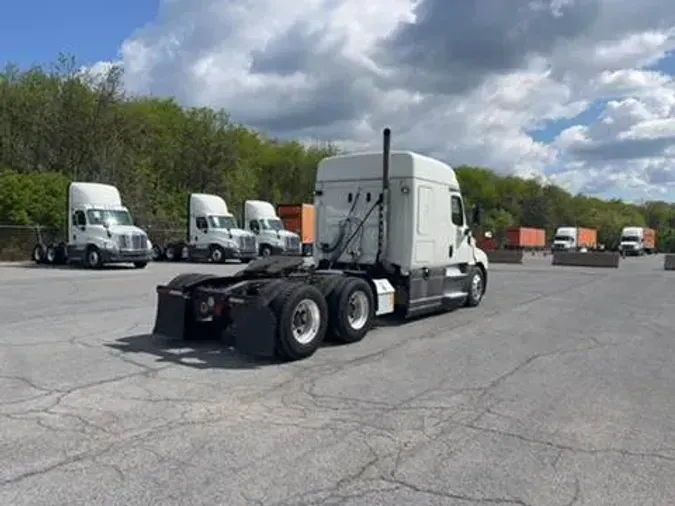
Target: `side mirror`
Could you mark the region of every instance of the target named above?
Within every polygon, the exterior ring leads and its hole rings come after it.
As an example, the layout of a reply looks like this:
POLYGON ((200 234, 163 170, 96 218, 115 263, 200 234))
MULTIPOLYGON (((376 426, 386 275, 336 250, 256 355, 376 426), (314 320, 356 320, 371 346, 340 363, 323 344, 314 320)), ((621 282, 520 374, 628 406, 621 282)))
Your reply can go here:
POLYGON ((475 227, 475 226, 479 226, 481 223, 482 215, 482 211, 479 205, 480 204, 475 204, 472 209, 472 216, 471 225, 475 227))

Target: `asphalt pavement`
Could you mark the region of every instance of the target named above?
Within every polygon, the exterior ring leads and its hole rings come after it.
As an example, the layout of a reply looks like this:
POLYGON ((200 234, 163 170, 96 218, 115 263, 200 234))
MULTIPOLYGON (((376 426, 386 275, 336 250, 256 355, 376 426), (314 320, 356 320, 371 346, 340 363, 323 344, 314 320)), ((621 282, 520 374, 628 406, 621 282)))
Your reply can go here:
POLYGON ((242 267, 151 263, 144 271, 124 268, 98 271, 14 266, 0 267, 0 504, 13 506, 176 505, 375 505, 667 506, 675 501, 675 272, 663 272, 663 256, 625 259, 618 270, 550 266, 550 257, 526 257, 525 265, 492 265, 483 305, 394 326, 383 324, 359 344, 323 347, 310 359, 289 364, 251 360, 211 342, 192 347, 152 340, 148 335, 155 317, 155 286, 184 271, 234 271, 242 267))

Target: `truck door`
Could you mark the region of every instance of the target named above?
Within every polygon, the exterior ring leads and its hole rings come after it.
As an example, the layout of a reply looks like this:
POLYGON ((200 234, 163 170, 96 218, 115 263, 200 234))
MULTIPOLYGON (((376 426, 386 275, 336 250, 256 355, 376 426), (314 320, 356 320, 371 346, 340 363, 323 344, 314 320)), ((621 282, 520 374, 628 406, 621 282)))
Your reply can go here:
POLYGON ((68 244, 69 256, 78 257, 83 254, 87 244, 87 237, 86 232, 87 222, 84 210, 79 209, 74 211, 71 217, 72 222, 70 229, 70 235, 68 239, 68 244))
POLYGON ((205 216, 197 216, 195 219, 195 224, 196 230, 195 234, 191 237, 191 241, 196 250, 203 250, 208 249, 209 244, 208 229, 208 224, 207 220, 205 216))
POLYGON ((466 264, 470 263, 473 255, 469 229, 466 219, 464 207, 461 195, 456 191, 451 194, 451 217, 453 228, 450 246, 451 252, 450 259, 452 264, 466 264))

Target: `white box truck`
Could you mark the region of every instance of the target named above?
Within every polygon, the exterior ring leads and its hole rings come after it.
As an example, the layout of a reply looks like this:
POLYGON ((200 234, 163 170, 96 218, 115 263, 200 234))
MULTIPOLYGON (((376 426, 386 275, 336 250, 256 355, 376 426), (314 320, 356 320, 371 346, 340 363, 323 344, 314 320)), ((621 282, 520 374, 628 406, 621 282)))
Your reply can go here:
MULTIPOLYGON (((488 261, 486 254, 476 246, 465 212, 460 186, 452 168, 442 162, 411 152, 390 152, 390 130, 385 128, 383 153, 350 154, 325 158, 318 166, 315 188, 316 230, 319 242, 311 266, 302 257, 280 256, 260 258, 232 276, 192 273, 182 274, 157 287, 158 303, 153 335, 173 339, 223 338, 225 344, 245 353, 261 356, 279 356, 290 361, 313 355, 327 334, 345 343, 360 341, 369 332, 376 316, 397 313, 404 317, 464 306, 473 307, 480 305, 487 285, 488 261)), ((475 206, 471 224, 480 224, 480 210, 475 206)))
POLYGON ((191 193, 188 198, 188 217, 185 240, 167 244, 162 251, 154 251, 155 257, 163 257, 170 261, 188 260, 193 261, 203 261, 207 260, 216 263, 220 263, 230 259, 237 259, 246 263, 257 257, 258 246, 256 236, 252 233, 240 228, 235 217, 230 213, 224 199, 218 195, 199 193, 191 193))
POLYGON ((152 246, 145 231, 134 225, 132 216, 128 209, 124 206, 118 189, 111 185, 87 182, 70 182, 68 193, 67 240, 45 245, 40 239, 34 248, 32 256, 35 263, 58 264, 78 263, 90 268, 98 268, 105 264, 120 263, 133 263, 136 268, 144 268, 151 259, 152 246))
POLYGON ((275 255, 302 255, 302 245, 299 235, 295 233, 285 229, 284 223, 278 215, 273 205, 268 202, 257 200, 247 200, 244 204, 244 220, 246 229, 250 231, 256 235, 258 240, 259 254, 264 257, 275 255))

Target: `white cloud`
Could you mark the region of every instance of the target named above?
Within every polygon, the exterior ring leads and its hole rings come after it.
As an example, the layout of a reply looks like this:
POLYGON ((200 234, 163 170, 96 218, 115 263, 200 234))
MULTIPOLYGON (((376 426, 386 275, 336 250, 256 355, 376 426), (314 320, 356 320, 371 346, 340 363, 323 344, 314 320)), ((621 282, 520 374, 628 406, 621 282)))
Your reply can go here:
POLYGON ((636 197, 656 192, 675 178, 673 167, 675 84, 669 76, 645 69, 675 49, 675 3, 667 0, 479 0, 457 3, 440 0, 299 0, 287 3, 269 0, 163 0, 156 20, 131 35, 121 47, 126 85, 132 92, 175 95, 184 104, 223 107, 237 120, 288 138, 335 140, 350 150, 377 146, 382 127, 392 126, 395 146, 423 151, 455 163, 473 163, 523 175, 544 173, 575 190, 632 192, 636 197), (603 111, 587 125, 569 126, 550 143, 536 141, 528 132, 556 120, 572 120, 596 101, 607 103, 603 111))

